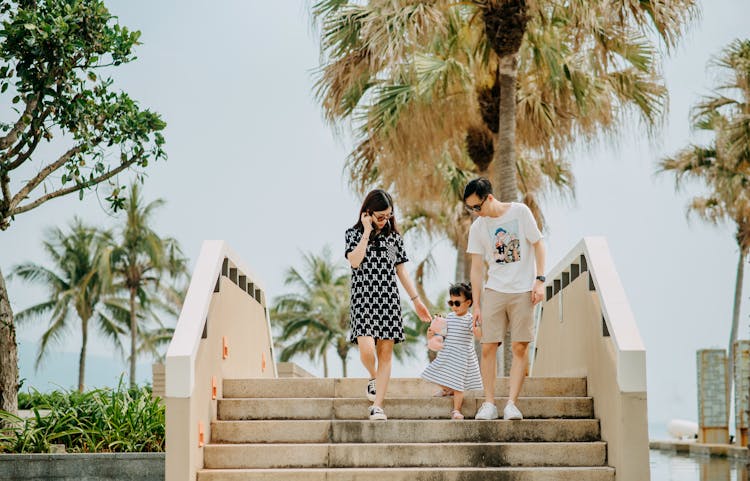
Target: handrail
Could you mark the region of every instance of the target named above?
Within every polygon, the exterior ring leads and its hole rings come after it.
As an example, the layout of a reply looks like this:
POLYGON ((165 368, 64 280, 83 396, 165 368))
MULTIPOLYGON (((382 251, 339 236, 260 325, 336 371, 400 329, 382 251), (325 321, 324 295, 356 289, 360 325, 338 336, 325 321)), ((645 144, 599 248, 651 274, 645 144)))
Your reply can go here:
POLYGON ((646 392, 646 352, 633 313, 611 257, 607 242, 604 237, 585 237, 547 274, 546 301, 550 300, 583 272, 590 271, 590 290, 598 292, 606 331, 613 341, 617 351, 618 360, 617 371, 617 382, 622 392, 646 392))
POLYGON ((646 352, 632 311, 617 273, 605 239, 601 237, 585 237, 549 272, 545 300, 541 304, 541 312, 532 355, 531 376, 586 376, 588 395, 593 398, 594 416, 599 419, 602 439, 607 443, 607 463, 614 467, 616 481, 649 481, 649 458, 646 385, 646 352))
MULTIPOLYGON (((245 288, 249 294, 265 305, 265 294, 257 278, 225 241, 209 240, 203 243, 176 327, 166 355, 166 397, 190 397, 195 384, 195 359, 206 322, 209 308, 220 275, 230 273, 226 269, 238 269, 237 281, 244 276, 245 288), (247 279, 253 279, 248 284, 247 279)), ((273 342, 270 336, 270 320, 266 312, 268 339, 274 359, 273 342)), ((275 378, 276 374, 275 363, 271 362, 275 378)))
POLYGON ((264 291, 250 270, 234 251, 223 241, 205 241, 202 246, 173 336, 166 355, 165 403, 166 407, 166 442, 165 481, 195 481, 198 471, 204 467, 203 449, 211 440, 212 423, 217 420, 218 400, 223 396, 223 383, 225 379, 245 378, 277 378, 277 371, 269 315, 264 291))

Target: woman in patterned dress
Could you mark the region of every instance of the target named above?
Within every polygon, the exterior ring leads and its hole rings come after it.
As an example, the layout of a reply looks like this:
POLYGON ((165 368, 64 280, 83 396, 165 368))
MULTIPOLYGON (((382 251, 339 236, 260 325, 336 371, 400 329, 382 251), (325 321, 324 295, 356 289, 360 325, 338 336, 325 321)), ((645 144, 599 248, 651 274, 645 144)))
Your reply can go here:
POLYGON ((378 189, 370 192, 365 198, 359 213, 359 219, 355 225, 346 231, 346 257, 352 267, 350 316, 351 330, 349 340, 358 345, 362 363, 371 376, 367 386, 367 397, 375 403, 368 410, 370 420, 386 420, 383 405, 391 373, 393 345, 404 340, 399 290, 396 281, 397 277, 408 294, 419 317, 425 322, 430 322, 430 314, 418 295, 404 265, 408 260, 393 212, 393 200, 386 191, 378 189))

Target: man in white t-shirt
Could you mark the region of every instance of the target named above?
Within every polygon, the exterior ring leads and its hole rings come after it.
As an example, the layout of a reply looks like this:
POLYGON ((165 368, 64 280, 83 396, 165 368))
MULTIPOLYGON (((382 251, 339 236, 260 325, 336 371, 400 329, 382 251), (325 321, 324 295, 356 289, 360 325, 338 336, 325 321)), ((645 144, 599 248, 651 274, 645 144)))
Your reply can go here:
POLYGON ((504 419, 523 419, 522 415, 516 404, 526 373, 528 344, 533 340, 533 307, 543 299, 544 273, 546 251, 542 236, 530 210, 524 203, 501 202, 493 196, 491 183, 485 177, 470 181, 465 188, 463 197, 466 208, 478 216, 470 228, 467 251, 471 256, 471 280, 473 296, 473 320, 476 328, 481 328, 481 371, 485 394, 485 400, 476 414, 476 419, 495 419, 499 417, 494 396, 496 373, 496 357, 498 348, 504 339, 506 331, 510 329, 513 360, 511 365, 509 399, 503 411, 504 419), (485 284, 485 260, 488 265, 485 284))

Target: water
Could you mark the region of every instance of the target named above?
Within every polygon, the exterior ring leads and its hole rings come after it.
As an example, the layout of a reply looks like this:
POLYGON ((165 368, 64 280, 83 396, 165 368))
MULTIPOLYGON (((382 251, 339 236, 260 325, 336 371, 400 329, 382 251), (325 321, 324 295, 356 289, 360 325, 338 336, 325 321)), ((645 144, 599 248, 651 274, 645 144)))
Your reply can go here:
POLYGON ((716 457, 703 457, 689 456, 682 454, 671 454, 657 450, 650 450, 650 465, 651 481, 748 481, 748 466, 745 461, 716 457))

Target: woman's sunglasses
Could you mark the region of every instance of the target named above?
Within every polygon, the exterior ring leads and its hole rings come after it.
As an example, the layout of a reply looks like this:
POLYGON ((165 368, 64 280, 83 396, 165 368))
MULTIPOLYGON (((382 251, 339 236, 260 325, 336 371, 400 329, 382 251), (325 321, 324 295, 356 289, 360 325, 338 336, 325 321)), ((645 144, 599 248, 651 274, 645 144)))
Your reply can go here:
POLYGON ((452 301, 450 300, 446 302, 449 304, 447 305, 452 306, 459 307, 464 301, 452 301))
POLYGON ((393 213, 388 213, 390 214, 384 214, 380 215, 376 214, 373 214, 373 217, 379 222, 381 222, 389 219, 393 217, 393 213))

